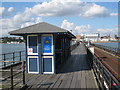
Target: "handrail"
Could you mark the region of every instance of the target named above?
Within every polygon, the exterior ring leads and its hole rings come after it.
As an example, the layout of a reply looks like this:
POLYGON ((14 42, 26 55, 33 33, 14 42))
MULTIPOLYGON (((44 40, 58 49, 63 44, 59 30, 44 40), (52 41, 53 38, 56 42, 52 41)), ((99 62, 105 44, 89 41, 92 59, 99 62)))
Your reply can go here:
POLYGON ((91 65, 96 76, 98 83, 100 87, 106 89, 104 88, 118 89, 120 88, 120 81, 107 69, 105 65, 101 62, 97 56, 93 55, 89 49, 87 47, 87 54, 90 61, 88 62, 93 63, 91 65))
POLYGON ((112 47, 108 46, 95 44, 91 44, 91 45, 99 48, 112 53, 115 55, 120 57, 120 48, 119 47, 117 48, 112 47))
POLYGON ((1 60, 0 61, 2 64, 1 63, 0 68, 6 67, 12 64, 18 63, 17 62, 18 60, 18 62, 25 59, 25 51, 16 51, 18 52, 14 52, 8 53, 0 54, 1 60), (9 63, 6 62, 10 61, 9 62, 9 63))
MULTIPOLYGON (((7 81, 7 84, 9 83, 10 84, 10 86, 7 85, 5 84, 5 85, 3 84, 3 89, 10 89, 13 90, 18 85, 20 86, 23 85, 24 86, 25 85, 25 61, 18 61, 22 63, 20 66, 21 70, 19 69, 18 68, 15 70, 15 69, 13 69, 14 66, 13 65, 10 65, 10 68, 7 68, 7 70, 6 69, 2 69, 2 71, 1 71, 3 73, 4 76, 4 73, 6 73, 9 72, 10 74, 7 74, 7 76, 5 76, 3 79, 2 82, 7 81), (17 77, 17 75, 21 75, 22 74, 22 79, 20 79, 18 78, 18 82, 13 81, 16 80, 15 77, 17 77), (10 79, 10 82, 9 82, 9 79, 10 79), (22 84, 21 84, 22 81, 22 84), (6 71, 8 71, 6 72, 6 71), (16 73, 15 73, 16 72, 16 73), (5 87, 4 87, 5 86, 5 87)), ((6 74, 5 74, 6 75, 6 74)))
MULTIPOLYGON (((25 52, 25 50, 21 51, 19 51, 7 53, 3 53, 6 54, 10 54, 14 53, 25 52)), ((0 55, 4 55, 2 54, 0 54, 0 55)))

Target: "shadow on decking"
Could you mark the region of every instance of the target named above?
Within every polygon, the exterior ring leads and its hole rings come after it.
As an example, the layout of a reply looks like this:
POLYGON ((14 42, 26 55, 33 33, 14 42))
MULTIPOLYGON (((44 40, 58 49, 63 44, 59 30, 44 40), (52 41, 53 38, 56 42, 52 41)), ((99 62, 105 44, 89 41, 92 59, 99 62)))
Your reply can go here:
POLYGON ((84 71, 91 70, 91 68, 88 62, 87 54, 72 54, 72 55, 64 64, 63 62, 63 66, 62 64, 58 70, 57 68, 57 74, 62 73, 66 73, 75 72, 84 71))

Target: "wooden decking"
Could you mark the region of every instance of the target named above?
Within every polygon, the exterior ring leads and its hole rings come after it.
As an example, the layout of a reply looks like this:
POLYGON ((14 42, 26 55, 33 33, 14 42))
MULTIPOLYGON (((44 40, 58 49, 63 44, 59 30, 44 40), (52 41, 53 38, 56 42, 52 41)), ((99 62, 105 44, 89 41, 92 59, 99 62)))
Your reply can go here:
POLYGON ((81 45, 83 44, 79 45, 76 49, 72 51, 72 54, 68 61, 65 63, 64 64, 58 73, 59 74, 49 75, 44 75, 30 74, 26 74, 26 83, 28 86, 27 90, 29 90, 35 88, 39 89, 42 88, 98 88, 92 71, 88 65, 87 62, 86 51, 83 45, 81 45))

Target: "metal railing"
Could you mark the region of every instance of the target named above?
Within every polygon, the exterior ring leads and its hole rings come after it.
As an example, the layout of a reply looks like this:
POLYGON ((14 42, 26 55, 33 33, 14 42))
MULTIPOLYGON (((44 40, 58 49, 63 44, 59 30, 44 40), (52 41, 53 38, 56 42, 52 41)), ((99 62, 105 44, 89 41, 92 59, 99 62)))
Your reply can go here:
POLYGON ((17 52, 8 53, 0 54, 0 56, 0 68, 2 67, 11 66, 9 65, 17 63, 19 62, 15 62, 13 61, 18 61, 25 60, 25 51, 19 51, 17 52), (1 61, 5 61, 3 62, 1 62, 1 61), (8 61, 10 62, 7 62, 8 61))
POLYGON ((99 58, 92 54, 90 50, 87 48, 87 54, 89 59, 88 60, 88 61, 93 69, 94 72, 97 80, 98 82, 99 87, 101 87, 103 89, 110 88, 108 89, 112 89, 115 90, 113 89, 117 90, 120 89, 120 82, 107 68, 99 59, 99 58))
POLYGON ((2 89, 10 89, 11 90, 20 88, 18 89, 20 89, 26 85, 25 82, 25 61, 14 61, 12 62, 17 62, 22 63, 18 66, 17 64, 17 67, 16 67, 12 65, 9 65, 11 66, 6 68, 8 69, 1 69, 0 72, 2 72, 2 80, 0 80, 1 83, 2 81, 2 89))
POLYGON ((112 53, 115 55, 120 57, 120 48, 116 48, 107 46, 95 44, 90 44, 92 45, 99 48, 112 53))

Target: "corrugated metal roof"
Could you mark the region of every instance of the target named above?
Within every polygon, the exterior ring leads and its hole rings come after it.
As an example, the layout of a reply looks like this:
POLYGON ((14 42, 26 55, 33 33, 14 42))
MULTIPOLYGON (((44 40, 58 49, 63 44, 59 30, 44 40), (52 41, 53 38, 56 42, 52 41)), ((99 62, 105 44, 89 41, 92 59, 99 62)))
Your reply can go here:
POLYGON ((66 30, 56 26, 49 24, 45 22, 41 22, 43 23, 40 23, 33 25, 23 28, 13 31, 9 32, 10 35, 19 35, 30 34, 33 33, 31 34, 38 33, 55 33, 59 32, 57 33, 64 32, 70 32, 66 30))

